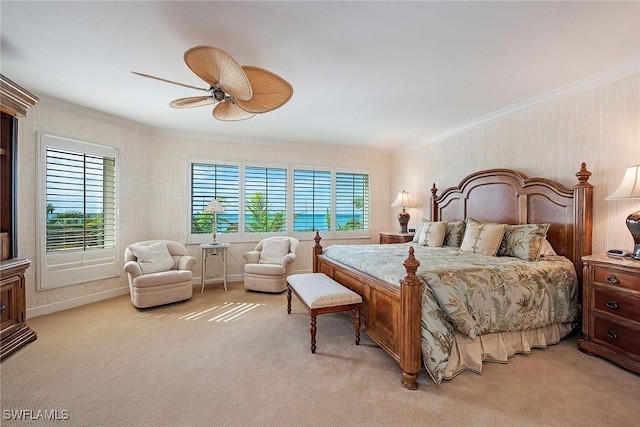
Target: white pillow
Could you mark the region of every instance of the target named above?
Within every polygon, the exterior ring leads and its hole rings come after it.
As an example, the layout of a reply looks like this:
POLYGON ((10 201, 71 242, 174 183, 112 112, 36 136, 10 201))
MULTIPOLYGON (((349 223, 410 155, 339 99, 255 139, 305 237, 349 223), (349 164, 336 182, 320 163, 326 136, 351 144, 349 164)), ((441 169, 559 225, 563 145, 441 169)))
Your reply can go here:
POLYGON ((482 254, 491 256, 495 256, 500 246, 506 228, 506 224, 500 224, 477 221, 467 217, 464 237, 460 249, 462 251, 482 254))
POLYGON ((422 219, 418 224, 416 227, 416 231, 412 240, 413 243, 419 243, 419 239, 421 234, 422 229, 425 223, 428 222, 426 219, 422 219))
POLYGON ((174 267, 175 263, 173 258, 169 252, 164 241, 160 241, 149 245, 142 245, 134 244, 130 246, 130 249, 136 258, 142 272, 144 274, 166 271, 170 270, 174 267))
POLYGON ((447 223, 443 221, 439 222, 425 222, 422 226, 418 244, 424 246, 441 247, 444 241, 446 230, 447 223))
POLYGON ((270 264, 281 264, 285 256, 289 253, 290 243, 290 238, 284 238, 280 239, 276 238, 269 238, 264 241, 261 253, 260 254, 259 263, 270 264))

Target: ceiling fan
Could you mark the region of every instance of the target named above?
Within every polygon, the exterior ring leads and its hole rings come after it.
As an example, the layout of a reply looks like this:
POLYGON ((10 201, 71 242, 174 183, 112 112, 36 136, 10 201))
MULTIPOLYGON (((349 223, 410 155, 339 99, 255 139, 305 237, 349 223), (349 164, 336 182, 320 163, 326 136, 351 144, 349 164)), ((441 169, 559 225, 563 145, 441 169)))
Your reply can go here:
POLYGON ((196 75, 210 85, 208 89, 181 83, 142 73, 131 71, 136 75, 207 92, 206 96, 187 97, 174 100, 169 105, 174 108, 188 108, 216 104, 212 113, 216 119, 226 121, 235 121, 247 119, 259 114, 273 110, 282 106, 290 99, 293 93, 293 88, 288 82, 279 76, 267 70, 252 66, 240 66, 229 54, 218 48, 204 45, 191 48, 185 52, 184 59, 187 65, 196 75))

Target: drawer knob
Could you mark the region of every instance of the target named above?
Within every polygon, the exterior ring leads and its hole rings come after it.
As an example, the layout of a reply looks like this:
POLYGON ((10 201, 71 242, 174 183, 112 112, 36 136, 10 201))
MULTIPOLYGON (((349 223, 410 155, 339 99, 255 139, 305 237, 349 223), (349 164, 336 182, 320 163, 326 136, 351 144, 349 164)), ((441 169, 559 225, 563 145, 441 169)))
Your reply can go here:
POLYGON ((615 274, 610 274, 606 279, 607 282, 612 284, 616 284, 620 283, 618 279, 615 274))
POLYGON ((608 329, 606 333, 607 337, 611 338, 612 339, 617 339, 618 337, 617 333, 612 329, 608 329))
POLYGON ((616 301, 612 299, 609 299, 605 304, 608 308, 613 309, 617 309, 618 307, 618 305, 616 301))

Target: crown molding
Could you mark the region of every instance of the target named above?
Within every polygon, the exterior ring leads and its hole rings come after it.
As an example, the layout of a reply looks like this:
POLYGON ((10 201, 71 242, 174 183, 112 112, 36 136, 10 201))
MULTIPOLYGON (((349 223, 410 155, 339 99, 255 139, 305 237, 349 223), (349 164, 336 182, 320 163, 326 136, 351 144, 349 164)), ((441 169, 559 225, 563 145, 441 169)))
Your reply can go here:
POLYGON ((34 106, 40 99, 19 85, 0 73, 0 109, 5 113, 21 118, 26 117, 28 109, 34 106))
POLYGON ((518 112, 533 108, 566 98, 631 76, 640 73, 640 59, 619 67, 602 72, 555 89, 521 102, 480 117, 418 142, 408 147, 408 149, 415 149, 450 138, 456 135, 461 134, 475 128, 498 120, 518 112))

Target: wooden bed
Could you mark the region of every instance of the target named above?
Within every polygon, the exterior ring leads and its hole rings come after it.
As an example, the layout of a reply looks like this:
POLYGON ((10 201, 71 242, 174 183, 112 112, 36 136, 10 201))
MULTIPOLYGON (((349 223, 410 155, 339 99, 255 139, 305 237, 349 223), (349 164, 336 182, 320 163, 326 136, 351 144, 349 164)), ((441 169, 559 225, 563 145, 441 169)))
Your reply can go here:
MULTIPOLYGON (((557 253, 570 259, 575 266, 580 290, 582 277, 582 256, 591 254, 592 238, 592 201, 593 187, 588 181, 591 174, 583 162, 577 174, 578 182, 573 188, 567 188, 555 181, 542 178, 529 178, 517 171, 506 169, 492 169, 474 173, 463 179, 457 187, 448 188, 438 196, 435 183, 431 191, 431 221, 458 221, 470 217, 478 220, 510 224, 543 223, 551 224, 546 237, 557 253)), ((363 314, 365 331, 375 342, 399 362, 402 372, 402 385, 408 389, 416 389, 418 374, 422 367, 421 358, 421 281, 416 275, 419 263, 413 255, 413 248, 409 248, 409 255, 404 264, 407 274, 400 282, 400 286, 394 285, 323 256, 319 233, 316 233, 313 255, 313 272, 322 272, 362 296, 364 305, 363 314)))

